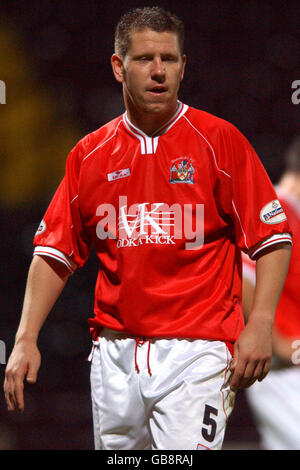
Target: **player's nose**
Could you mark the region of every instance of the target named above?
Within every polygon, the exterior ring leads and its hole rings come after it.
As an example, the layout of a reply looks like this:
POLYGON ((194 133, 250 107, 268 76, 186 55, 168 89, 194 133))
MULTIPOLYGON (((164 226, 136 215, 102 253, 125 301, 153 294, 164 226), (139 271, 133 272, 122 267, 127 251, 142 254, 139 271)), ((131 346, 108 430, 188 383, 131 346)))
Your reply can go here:
POLYGON ((165 68, 163 62, 160 57, 155 57, 152 63, 151 72, 151 78, 160 82, 164 80, 165 76, 165 68))

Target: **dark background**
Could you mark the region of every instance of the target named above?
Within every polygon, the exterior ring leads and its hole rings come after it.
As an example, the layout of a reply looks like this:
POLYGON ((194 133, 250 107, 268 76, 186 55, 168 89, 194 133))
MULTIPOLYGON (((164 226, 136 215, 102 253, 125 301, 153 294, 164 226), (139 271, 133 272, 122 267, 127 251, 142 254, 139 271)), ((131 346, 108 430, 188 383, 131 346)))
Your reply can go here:
MULTIPOLYGON (((129 1, 39 1, 0 1, 0 79, 6 83, 6 104, 0 105, 0 149, 1 163, 0 186, 0 236, 1 272, 0 295, 1 302, 0 339, 6 343, 6 358, 11 352, 21 311, 27 272, 32 256, 32 237, 63 174, 66 156, 80 138, 123 112, 121 89, 114 79, 110 66, 114 29, 121 15, 131 7, 159 5, 174 12, 183 19, 186 29, 186 51, 188 58, 186 73, 179 98, 187 104, 207 111, 232 122, 246 135, 258 153, 273 183, 277 182, 284 167, 283 157, 286 147, 299 130, 300 106, 292 104, 292 82, 300 78, 300 1, 221 1, 213 0, 188 2, 178 1, 145 2, 129 1)), ((93 313, 93 294, 97 265, 93 255, 84 268, 73 275, 42 330, 39 345, 42 355, 42 363, 37 384, 25 387, 26 408, 23 415, 7 413, 3 392, 0 398, 0 449, 93 449, 93 443, 89 380, 89 364, 86 359, 91 346, 87 320, 93 313)), ((229 421, 224 447, 228 449, 256 449, 259 438, 244 392, 238 392, 234 413, 229 421)), ((5 365, 0 365, 0 378, 2 387, 5 365)))

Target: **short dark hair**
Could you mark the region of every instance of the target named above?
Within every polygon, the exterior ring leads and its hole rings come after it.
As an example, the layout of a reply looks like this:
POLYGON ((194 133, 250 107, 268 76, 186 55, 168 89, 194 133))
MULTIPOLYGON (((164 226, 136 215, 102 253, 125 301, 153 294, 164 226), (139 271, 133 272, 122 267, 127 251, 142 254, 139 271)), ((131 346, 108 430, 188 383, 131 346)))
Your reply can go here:
POLYGON ((300 135, 297 135, 292 141, 287 150, 285 158, 285 163, 286 171, 297 173, 300 173, 300 135))
POLYGON ((181 54, 183 53, 184 41, 184 24, 176 15, 169 12, 160 7, 154 6, 156 7, 151 7, 137 8, 130 10, 122 16, 116 28, 115 35, 115 52, 123 59, 126 55, 130 46, 131 33, 135 31, 141 31, 147 28, 157 32, 172 32, 177 35, 181 54))

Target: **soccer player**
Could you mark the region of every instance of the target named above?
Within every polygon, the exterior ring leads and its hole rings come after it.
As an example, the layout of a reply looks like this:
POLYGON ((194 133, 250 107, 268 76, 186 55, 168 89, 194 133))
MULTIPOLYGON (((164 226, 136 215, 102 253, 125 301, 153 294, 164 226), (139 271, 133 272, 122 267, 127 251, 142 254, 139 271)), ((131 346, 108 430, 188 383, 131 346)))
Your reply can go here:
POLYGON ((39 331, 71 273, 84 265, 94 245, 99 261, 99 272, 96 285, 94 317, 89 320, 93 342, 91 354, 91 382, 95 445, 95 449, 221 449, 227 421, 232 410, 235 391, 265 377, 270 366, 272 321, 289 264, 291 237, 286 217, 271 183, 255 152, 245 137, 231 124, 208 113, 193 108, 178 101, 178 90, 184 75, 186 57, 183 51, 184 28, 181 20, 157 6, 126 12, 116 28, 114 53, 111 59, 114 76, 122 86, 126 112, 81 140, 68 155, 65 175, 34 237, 35 250, 28 277, 23 310, 14 348, 8 363, 4 385, 8 409, 24 409, 23 380, 35 383, 40 362, 40 355, 36 343, 39 331), (241 250, 257 260, 257 286, 254 304, 245 329, 241 305, 241 250))
MULTIPOLYGON (((255 384, 245 392, 255 418, 261 439, 261 447, 266 450, 300 450, 300 371, 299 367, 300 361, 300 263, 300 135, 291 142, 286 154, 286 168, 276 188, 280 200, 288 217, 293 236, 293 246, 289 269, 284 287, 278 304, 273 327, 273 359, 270 372, 263 382, 255 384)), ((255 263, 245 257, 244 266, 243 300, 245 317, 250 313, 255 286, 255 263)))

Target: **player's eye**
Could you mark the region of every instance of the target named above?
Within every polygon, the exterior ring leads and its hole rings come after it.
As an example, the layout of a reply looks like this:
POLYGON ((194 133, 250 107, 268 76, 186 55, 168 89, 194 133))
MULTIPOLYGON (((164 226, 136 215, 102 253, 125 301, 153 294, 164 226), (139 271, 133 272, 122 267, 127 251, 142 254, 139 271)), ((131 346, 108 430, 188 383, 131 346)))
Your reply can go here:
POLYGON ((176 61, 176 57, 172 56, 167 56, 162 59, 162 60, 166 62, 174 62, 176 61))
POLYGON ((152 60, 153 59, 147 56, 142 56, 136 59, 139 61, 144 62, 152 60))

